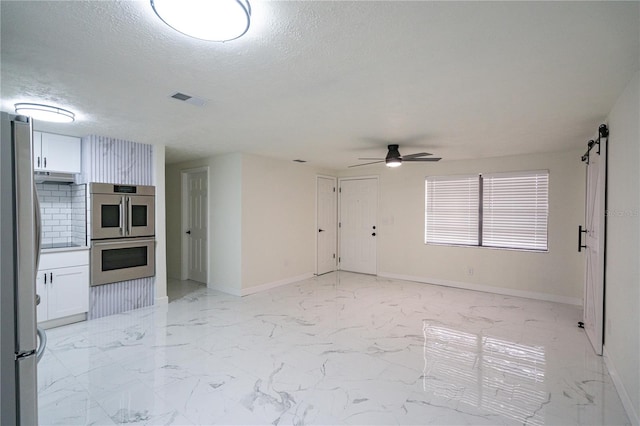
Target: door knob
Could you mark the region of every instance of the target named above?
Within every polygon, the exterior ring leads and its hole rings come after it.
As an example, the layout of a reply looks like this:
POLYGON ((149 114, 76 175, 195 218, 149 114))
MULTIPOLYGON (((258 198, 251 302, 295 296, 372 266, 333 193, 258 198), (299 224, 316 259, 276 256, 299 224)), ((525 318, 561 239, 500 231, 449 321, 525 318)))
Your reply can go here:
POLYGON ((375 230, 376 228, 375 224, 372 228, 375 230))
POLYGON ((323 229, 319 229, 318 232, 324 232, 324 230, 323 229))
POLYGON ((185 234, 191 234, 191 231, 189 230, 185 232, 187 233, 185 234))
POLYGON ((376 236, 376 233, 374 232, 370 235, 375 236, 376 236))

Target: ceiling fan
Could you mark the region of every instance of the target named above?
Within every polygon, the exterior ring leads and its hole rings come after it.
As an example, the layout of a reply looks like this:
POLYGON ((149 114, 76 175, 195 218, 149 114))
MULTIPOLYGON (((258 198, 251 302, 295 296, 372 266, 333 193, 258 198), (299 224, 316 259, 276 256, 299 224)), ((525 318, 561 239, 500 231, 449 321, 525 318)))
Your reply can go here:
POLYGON ((350 168, 380 163, 384 162, 388 167, 398 167, 404 162, 435 162, 441 160, 441 158, 433 157, 429 157, 434 154, 424 152, 411 154, 403 156, 398 152, 399 144, 390 144, 388 147, 388 152, 386 158, 359 158, 359 160, 376 160, 376 161, 348 166, 350 168))

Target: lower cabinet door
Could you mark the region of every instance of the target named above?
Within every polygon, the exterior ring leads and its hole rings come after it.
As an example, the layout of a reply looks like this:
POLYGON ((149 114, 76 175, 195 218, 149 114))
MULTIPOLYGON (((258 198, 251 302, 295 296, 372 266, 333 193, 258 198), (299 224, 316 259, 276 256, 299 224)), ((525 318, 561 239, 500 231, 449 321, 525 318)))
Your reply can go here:
POLYGON ((51 282, 47 282, 48 300, 48 320, 88 312, 89 272, 88 266, 75 267, 62 268, 50 271, 53 273, 51 282))
POLYGON ((39 304, 37 306, 37 322, 40 322, 48 320, 48 298, 47 289, 49 278, 49 271, 45 271, 39 270, 37 274, 36 283, 36 294, 39 296, 40 300, 39 304), (45 284, 45 279, 47 280, 47 284, 45 284))

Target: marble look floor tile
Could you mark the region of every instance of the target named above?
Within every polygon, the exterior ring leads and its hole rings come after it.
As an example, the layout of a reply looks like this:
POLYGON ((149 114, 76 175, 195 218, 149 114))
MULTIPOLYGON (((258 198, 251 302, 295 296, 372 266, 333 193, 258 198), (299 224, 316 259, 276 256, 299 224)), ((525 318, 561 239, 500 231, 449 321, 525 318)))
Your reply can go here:
POLYGON ((37 370, 41 424, 243 424, 301 425, 374 424, 496 425, 593 424, 621 425, 630 423, 601 357, 595 356, 582 330, 576 327, 582 313, 579 307, 341 272, 324 275, 241 298, 202 288, 163 306, 149 307, 99 319, 48 330, 49 346, 37 370))

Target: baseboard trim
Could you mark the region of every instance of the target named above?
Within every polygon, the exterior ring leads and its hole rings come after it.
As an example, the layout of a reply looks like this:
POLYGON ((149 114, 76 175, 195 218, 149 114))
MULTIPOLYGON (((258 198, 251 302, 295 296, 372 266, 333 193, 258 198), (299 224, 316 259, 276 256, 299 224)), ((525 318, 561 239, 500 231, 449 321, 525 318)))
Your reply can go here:
POLYGON ((544 293, 525 291, 485 285, 481 284, 475 284, 446 280, 421 277, 382 272, 377 275, 386 278, 396 279, 444 286, 491 293, 540 300, 582 306, 582 299, 544 293))
POLYGON ((631 399, 624 386, 607 350, 606 346, 603 346, 603 356, 605 365, 611 377, 617 392, 623 404, 623 406, 631 422, 631 424, 636 426, 640 425, 640 419, 637 412, 636 412, 631 399))
POLYGON ((155 300, 155 305, 165 305, 169 303, 169 301, 168 296, 165 296, 161 297, 157 297, 155 300))
POLYGON ((85 321, 87 320, 87 313, 81 313, 65 317, 39 322, 38 326, 45 330, 75 323, 85 321))
POLYGON ((213 284, 211 285, 207 285, 208 288, 228 294, 239 297, 242 296, 241 292, 235 287, 230 286, 226 285, 219 285, 213 284))
POLYGON ((244 296, 272 289, 278 287, 296 282, 305 280, 314 277, 314 272, 309 272, 304 274, 297 276, 284 279, 263 284, 260 285, 242 289, 242 296, 244 296))

